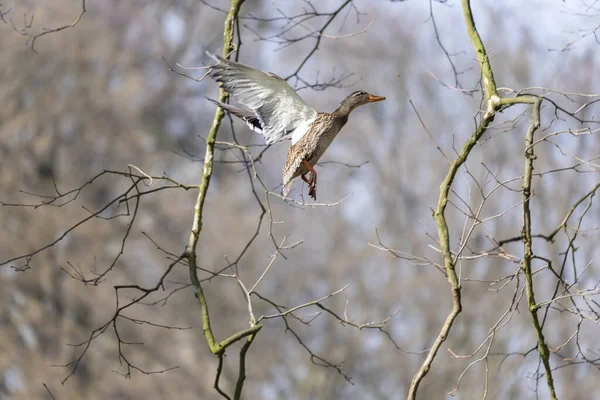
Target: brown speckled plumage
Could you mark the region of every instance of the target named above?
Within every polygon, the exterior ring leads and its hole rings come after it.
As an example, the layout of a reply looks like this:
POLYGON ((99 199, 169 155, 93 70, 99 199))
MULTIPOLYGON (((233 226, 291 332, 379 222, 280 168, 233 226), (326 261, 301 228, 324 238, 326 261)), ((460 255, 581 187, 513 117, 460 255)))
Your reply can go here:
POLYGON ((274 74, 266 73, 246 65, 208 54, 219 63, 213 67, 212 77, 217 80, 222 88, 236 99, 239 105, 226 104, 211 100, 225 110, 245 121, 251 129, 263 135, 267 143, 271 144, 290 137, 292 141, 283 171, 283 184, 282 195, 287 196, 293 184, 293 180, 299 176, 308 184, 310 197, 316 200, 317 173, 314 168, 316 164, 348 120, 349 113, 359 106, 372 102, 383 101, 385 97, 374 96, 362 91, 356 91, 345 98, 335 112, 331 113, 318 112, 308 106, 284 80, 274 74), (305 177, 310 171, 310 178, 305 177))
POLYGON ((292 186, 293 180, 299 176, 307 174, 310 170, 301 162, 306 159, 310 165, 314 167, 332 142, 348 120, 348 116, 337 113, 319 113, 306 134, 302 136, 298 142, 290 146, 285 164, 283 170, 283 188, 282 195, 287 196, 292 186))

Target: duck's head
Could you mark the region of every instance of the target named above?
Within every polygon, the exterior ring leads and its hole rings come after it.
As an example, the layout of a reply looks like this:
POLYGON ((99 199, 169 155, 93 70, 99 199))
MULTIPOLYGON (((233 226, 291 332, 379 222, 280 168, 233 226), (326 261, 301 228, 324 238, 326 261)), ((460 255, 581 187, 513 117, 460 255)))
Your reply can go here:
POLYGON ((355 91, 344 99, 341 103, 337 111, 346 115, 359 106, 372 102, 376 102, 385 100, 387 98, 380 96, 375 96, 363 91, 355 91))

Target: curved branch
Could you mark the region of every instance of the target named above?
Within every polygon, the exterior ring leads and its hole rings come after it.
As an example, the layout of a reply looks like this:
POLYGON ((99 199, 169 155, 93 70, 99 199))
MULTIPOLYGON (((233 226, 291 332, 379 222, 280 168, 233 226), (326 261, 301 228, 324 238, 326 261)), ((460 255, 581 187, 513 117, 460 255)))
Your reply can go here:
MULTIPOLYGON (((201 183, 198 187, 199 192, 194 211, 194 219, 188 245, 184 254, 188 261, 190 278, 195 289, 195 293, 201 309, 203 330, 205 338, 211 352, 219 357, 219 365, 215 383, 215 387, 222 396, 229 398, 218 386, 219 377, 221 373, 224 353, 227 347, 245 337, 249 337, 240 352, 240 366, 239 375, 234 394, 234 399, 240 399, 245 375, 245 356, 256 334, 263 326, 253 323, 246 329, 235 333, 219 343, 215 340, 210 323, 210 317, 207 302, 197 274, 198 264, 196 250, 202 228, 203 209, 209 185, 212 177, 215 147, 217 134, 224 116, 223 108, 217 107, 211 128, 206 139, 206 149, 201 183)), ((224 34, 223 57, 229 57, 235 48, 234 43, 235 27, 239 11, 245 0, 231 0, 231 5, 225 21, 224 34)), ((219 102, 226 102, 229 96, 225 91, 220 89, 219 102)))
POLYGON ((255 334, 253 334, 248 337, 248 339, 240 351, 239 368, 238 378, 235 389, 234 396, 234 400, 240 400, 241 396, 243 385, 246 378, 245 368, 246 354, 255 337, 255 334))
MULTIPOLYGON (((187 260, 188 258, 190 279, 195 289, 195 293, 200 305, 202 315, 203 331, 211 352, 218 354, 221 350, 221 346, 215 341, 210 324, 210 318, 207 303, 203 290, 199 281, 197 271, 198 265, 196 251, 200 233, 202 228, 203 207, 212 176, 215 143, 217 134, 224 116, 224 112, 219 106, 216 110, 212 125, 206 140, 206 149, 201 183, 198 186, 199 193, 194 210, 194 216, 192 229, 190 234, 189 243, 185 253, 187 260)), ((234 50, 234 27, 236 17, 244 0, 232 0, 230 9, 225 21, 224 36, 223 57, 229 57, 230 53, 234 50)), ((228 99, 228 94, 221 89, 219 97, 219 102, 226 102, 228 99)))
POLYGON ((590 196, 594 196, 596 192, 600 187, 600 181, 587 193, 577 201, 575 203, 568 212, 556 229, 552 233, 545 237, 549 241, 553 241, 555 237, 560 231, 561 229, 566 228, 568 221, 576 209, 590 196))
MULTIPOLYGON (((445 214, 450 190, 454 182, 457 172, 466 161, 472 150, 487 129, 490 123, 494 120, 495 114, 502 106, 502 101, 498 96, 493 74, 485 48, 476 28, 471 9, 470 0, 463 0, 462 5, 467 31, 479 61, 484 84, 487 109, 475 131, 465 143, 457 158, 451 163, 447 174, 440 187, 440 193, 436 209, 432 214, 437 227, 441 252, 444 263, 444 267, 451 290, 453 306, 438 335, 421 366, 413 378, 408 393, 408 399, 412 400, 416 399, 416 395, 420 384, 429 371, 434 360, 442 344, 446 339, 454 322, 462 310, 461 297, 461 286, 455 270, 455 261, 450 246, 449 231, 445 214)), ((518 102, 510 99, 511 104, 528 102, 532 100, 519 98, 518 102)))
POLYGON ((37 54, 34 46, 37 39, 45 35, 58 32, 64 30, 68 28, 73 28, 81 22, 83 15, 87 12, 86 5, 86 0, 82 0, 82 8, 80 12, 74 21, 70 24, 65 25, 58 28, 44 30, 44 31, 40 33, 33 36, 30 45, 32 51, 37 54))

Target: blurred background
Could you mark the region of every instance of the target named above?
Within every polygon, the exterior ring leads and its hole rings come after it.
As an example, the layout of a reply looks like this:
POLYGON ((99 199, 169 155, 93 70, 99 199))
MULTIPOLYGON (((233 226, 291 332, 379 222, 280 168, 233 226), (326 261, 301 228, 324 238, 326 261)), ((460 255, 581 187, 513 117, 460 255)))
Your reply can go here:
MULTIPOLYGON (((322 83, 298 93, 318 111, 333 111, 344 97, 356 89, 387 97, 387 101, 358 108, 319 166, 319 201, 334 207, 293 206, 269 195, 270 212, 263 219, 244 164, 227 162, 239 160, 239 151, 219 151, 206 204, 198 254, 203 268, 217 271, 239 257, 237 272, 247 285, 253 285, 275 254, 274 241, 303 242, 276 259, 258 291, 276 303, 290 307, 323 297, 349 284, 349 289, 323 303, 359 324, 382 320, 399 310, 386 325, 390 337, 376 330, 354 329, 323 313, 307 325, 291 320, 292 327, 312 352, 341 367, 353 385, 334 369, 318 366, 280 318, 268 320, 248 353, 245 399, 403 399, 412 379, 453 304, 446 277, 435 267, 397 258, 368 244, 379 244, 440 263, 432 214, 448 164, 427 134, 409 102, 409 95, 429 131, 451 159, 473 131, 481 103, 478 66, 465 29, 460 2, 380 1, 352 0, 328 26, 316 52, 289 83, 298 87, 322 83), (457 74, 436 38, 431 11, 440 40, 450 56, 457 74), (258 228, 258 236, 244 252, 258 228)), ((219 88, 211 78, 196 82, 169 71, 168 66, 197 78, 206 72, 178 67, 203 67, 210 62, 204 51, 220 52, 227 0, 87 1, 87 10, 78 26, 38 38, 32 52, 29 35, 73 22, 81 10, 81 1, 8 1, 0 6, 4 16, 0 28, 0 202, 37 205, 42 199, 27 193, 49 195, 79 187, 104 170, 127 171, 127 164, 189 184, 200 182, 205 141, 216 108, 202 96, 217 97, 219 88)), ((130 218, 92 219, 51 247, 33 257, 23 272, 24 260, 0 267, 0 398, 11 399, 51 398, 45 383, 56 399, 221 398, 213 389, 216 361, 203 338, 199 309, 190 287, 177 291, 164 303, 138 306, 128 314, 158 324, 190 329, 168 329, 122 321, 118 326, 124 340, 137 343, 123 348, 131 362, 148 372, 179 368, 150 376, 133 370, 130 380, 120 360, 114 331, 110 329, 91 342, 74 375, 61 385, 72 369, 61 366, 77 360, 90 333, 111 318, 116 308, 114 285, 153 286, 169 264, 160 248, 179 255, 187 244, 196 192, 170 189, 143 197, 121 258, 99 286, 85 286, 65 272, 78 268, 89 278, 108 267, 120 251, 130 218)), ((489 283, 517 272, 519 263, 498 257, 476 257, 458 264, 463 287, 463 310, 420 389, 420 399, 446 399, 468 364, 489 353, 486 360, 471 367, 463 377, 456 398, 523 399, 548 396, 537 353, 535 333, 522 291, 524 278, 489 283), (472 359, 452 356, 473 354, 516 299, 519 310, 472 359)), ((599 22, 598 10, 581 1, 484 1, 473 2, 475 20, 492 61, 498 87, 516 90, 542 86, 565 92, 599 93, 600 46, 590 32, 599 22)), ((500 114, 473 153, 458 177, 448 215, 452 248, 459 249, 467 222, 463 201, 475 208, 482 202, 477 183, 491 189, 500 181, 517 178, 486 199, 481 218, 502 214, 476 227, 465 255, 495 247, 489 237, 501 240, 520 235, 524 136, 531 115, 525 106, 500 114)), ((595 134, 574 135, 565 130, 587 127, 544 104, 540 137, 563 131, 536 145, 536 172, 559 171, 534 177, 533 233, 548 234, 558 226, 570 208, 598 182, 597 163, 600 146, 595 134)), ((281 16, 313 11, 309 2, 264 0, 247 2, 241 7, 239 60, 283 77, 293 74, 316 43, 314 32, 322 28, 329 17, 311 18, 276 37, 289 26, 281 16)), ((52 242, 73 225, 120 194, 132 181, 112 175, 97 180, 65 207, 0 207, 0 257, 2 261, 32 252, 52 242)), ((578 331, 579 349, 574 339, 550 357, 560 399, 600 399, 597 313, 578 326, 581 317, 557 308, 549 312, 544 328, 549 347, 556 350, 578 331)), ((597 231, 599 210, 594 202, 587 209, 576 244, 577 252, 564 255, 574 231, 559 235, 552 245, 536 239, 534 249, 584 289, 593 289, 600 278, 597 231)), ((216 337, 222 339, 249 325, 245 300, 234 279, 216 279, 204 284, 216 337)), ((277 192, 288 144, 272 146, 255 166, 266 187, 277 192)), ((557 280, 551 272, 542 269, 535 279, 537 302, 552 298, 557 280)), ((237 345, 228 351, 221 385, 229 391, 237 376, 237 345)), ((189 281, 187 270, 181 265, 174 270, 160 299, 189 281)), ((261 137, 234 120, 235 137, 244 145, 262 145, 261 137)), ((559 105, 575 111, 590 98, 550 94, 559 105)), ((344 3, 338 0, 312 1, 317 12, 332 13, 344 3)), ((232 126, 226 116, 217 140, 233 141, 232 126)), ((254 301, 256 316, 277 312, 265 302, 254 301)), ((599 108, 591 104, 578 115, 592 121, 599 108)), ((308 188, 297 182, 292 197, 301 202, 308 188)), ((521 242, 506 245, 507 253, 522 257, 521 242)), ((259 199, 266 204, 265 192, 255 179, 259 199)), ((249 147, 256 157, 265 147, 249 147)), ((586 202, 573 216, 581 217, 586 202)))

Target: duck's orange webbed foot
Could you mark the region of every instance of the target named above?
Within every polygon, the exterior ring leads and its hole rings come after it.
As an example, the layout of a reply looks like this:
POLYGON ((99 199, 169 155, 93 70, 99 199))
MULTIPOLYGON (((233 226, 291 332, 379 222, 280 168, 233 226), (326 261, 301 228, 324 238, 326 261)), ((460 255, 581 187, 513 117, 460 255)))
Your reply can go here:
POLYGON ((308 193, 311 198, 316 201, 316 196, 317 178, 317 174, 313 167, 305 160, 303 160, 303 162, 306 168, 310 171, 311 175, 312 176, 308 179, 304 176, 306 175, 302 175, 302 179, 308 184, 309 188, 309 193, 308 193))

